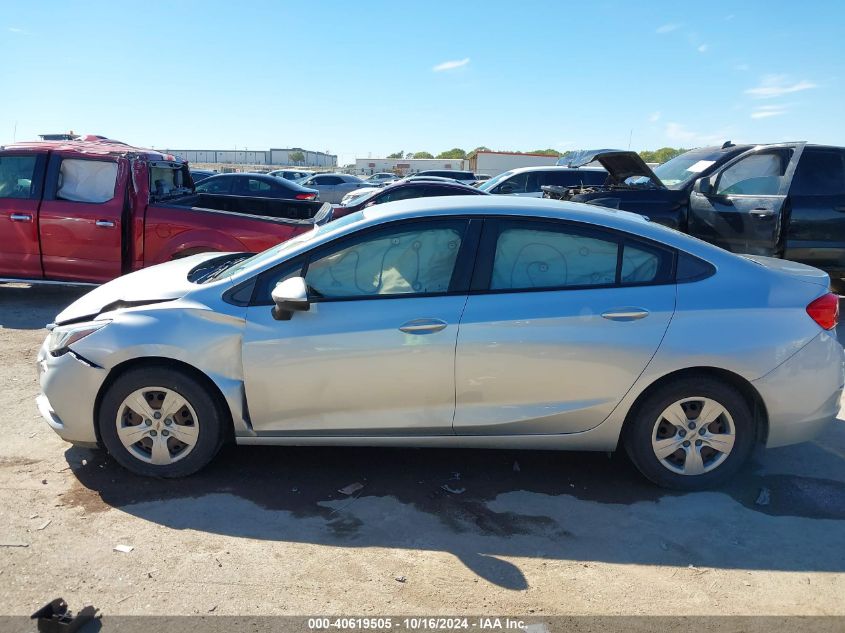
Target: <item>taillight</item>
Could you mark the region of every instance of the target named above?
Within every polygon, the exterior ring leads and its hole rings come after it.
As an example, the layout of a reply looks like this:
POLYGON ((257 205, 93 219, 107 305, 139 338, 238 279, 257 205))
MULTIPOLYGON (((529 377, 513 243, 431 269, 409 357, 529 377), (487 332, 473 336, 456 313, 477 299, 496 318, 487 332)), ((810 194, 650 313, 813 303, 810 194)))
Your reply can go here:
POLYGON ((317 197, 315 193, 299 193, 294 197, 298 200, 312 200, 317 197))
POLYGON ((839 314, 839 299, 838 295, 832 293, 828 293, 816 299, 807 306, 806 310, 809 316, 820 326, 826 330, 833 329, 838 324, 839 314))

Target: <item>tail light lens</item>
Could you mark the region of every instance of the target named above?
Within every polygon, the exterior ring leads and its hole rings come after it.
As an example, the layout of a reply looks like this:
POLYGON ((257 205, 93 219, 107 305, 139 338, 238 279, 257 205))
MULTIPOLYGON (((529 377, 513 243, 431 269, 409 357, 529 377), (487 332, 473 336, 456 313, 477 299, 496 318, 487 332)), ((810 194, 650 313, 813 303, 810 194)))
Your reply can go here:
POLYGON ((312 200, 317 197, 315 193, 299 193, 294 197, 298 200, 312 200))
POLYGON ((838 324, 839 316, 839 298, 836 294, 828 293, 816 299, 807 306, 806 310, 809 316, 820 326, 826 330, 833 329, 838 324))

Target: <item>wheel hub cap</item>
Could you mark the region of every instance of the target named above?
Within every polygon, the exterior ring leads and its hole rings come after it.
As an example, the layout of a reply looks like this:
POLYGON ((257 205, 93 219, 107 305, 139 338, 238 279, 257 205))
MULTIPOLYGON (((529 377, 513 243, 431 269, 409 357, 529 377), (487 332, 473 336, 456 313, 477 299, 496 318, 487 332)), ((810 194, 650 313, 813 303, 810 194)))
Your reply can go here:
POLYGON ((188 401, 174 390, 162 387, 153 386, 137 390, 131 394, 121 403, 116 416, 116 425, 118 436, 124 447, 135 457, 145 462, 157 465, 167 465, 182 459, 189 454, 196 444, 199 436, 199 424, 195 411, 188 401))
POLYGON ((705 397, 690 397, 677 401, 665 409, 655 422, 652 434, 652 447, 655 455, 663 466, 674 473, 693 476, 712 471, 725 461, 732 450, 736 439, 734 423, 726 408, 716 401, 705 397), (688 428, 693 442, 685 439, 688 428))

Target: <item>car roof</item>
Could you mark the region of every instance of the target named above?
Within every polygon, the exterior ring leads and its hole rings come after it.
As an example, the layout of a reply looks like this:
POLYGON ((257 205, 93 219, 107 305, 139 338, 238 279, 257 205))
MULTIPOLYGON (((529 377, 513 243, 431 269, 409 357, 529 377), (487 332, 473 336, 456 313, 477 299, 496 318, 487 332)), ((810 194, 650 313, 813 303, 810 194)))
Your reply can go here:
POLYGON ((156 150, 132 146, 117 140, 95 137, 88 137, 76 140, 38 141, 13 143, 6 145, 0 145, 0 150, 5 151, 23 150, 32 151, 72 151, 92 155, 105 155, 130 157, 135 156, 144 158, 148 160, 185 163, 182 159, 175 155, 162 152, 156 150))
POLYGON ((468 196, 428 197, 389 202, 366 208, 362 212, 365 223, 379 224, 394 220, 450 215, 520 216, 567 220, 627 232, 657 241, 708 258, 711 262, 723 261, 729 253, 720 248, 651 221, 636 213, 592 205, 551 199, 488 195, 466 195, 468 196))

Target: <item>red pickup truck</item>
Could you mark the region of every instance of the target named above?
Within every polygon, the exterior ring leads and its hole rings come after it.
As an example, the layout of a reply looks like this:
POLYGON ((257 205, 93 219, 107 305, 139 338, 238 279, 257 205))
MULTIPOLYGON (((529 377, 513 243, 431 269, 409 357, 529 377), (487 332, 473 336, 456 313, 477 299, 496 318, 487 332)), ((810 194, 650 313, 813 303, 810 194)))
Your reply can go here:
POLYGON ((53 281, 101 283, 137 269, 199 252, 216 251, 259 252, 331 219, 331 206, 324 203, 195 193, 187 164, 177 157, 96 137, 75 141, 45 141, 0 146, 0 281, 48 282, 53 281))

